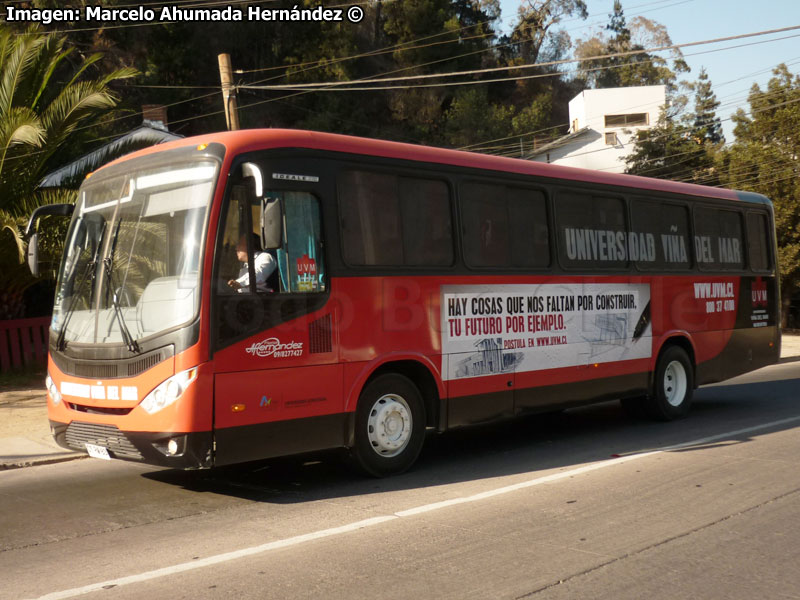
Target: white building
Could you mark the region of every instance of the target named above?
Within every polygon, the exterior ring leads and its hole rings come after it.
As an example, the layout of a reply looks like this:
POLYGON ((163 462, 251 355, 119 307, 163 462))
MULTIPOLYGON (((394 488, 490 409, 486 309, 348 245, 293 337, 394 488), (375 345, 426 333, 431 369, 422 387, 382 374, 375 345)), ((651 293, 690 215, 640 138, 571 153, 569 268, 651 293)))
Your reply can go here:
POLYGON ((636 132, 656 125, 661 111, 666 102, 666 90, 665 85, 584 90, 569 102, 570 130, 568 134, 533 151, 527 158, 541 162, 621 173, 625 170, 624 158, 632 149, 636 132))

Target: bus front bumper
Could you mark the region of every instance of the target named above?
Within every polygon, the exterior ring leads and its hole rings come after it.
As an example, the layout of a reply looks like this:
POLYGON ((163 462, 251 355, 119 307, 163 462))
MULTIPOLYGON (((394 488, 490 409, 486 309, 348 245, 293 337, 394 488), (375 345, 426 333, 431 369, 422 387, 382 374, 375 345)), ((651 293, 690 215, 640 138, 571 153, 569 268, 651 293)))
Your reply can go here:
POLYGON ((87 453, 95 457, 125 460, 178 469, 203 469, 213 467, 213 432, 176 433, 150 432, 124 432, 112 425, 74 421, 68 424, 50 420, 50 426, 55 440, 61 447, 87 453))

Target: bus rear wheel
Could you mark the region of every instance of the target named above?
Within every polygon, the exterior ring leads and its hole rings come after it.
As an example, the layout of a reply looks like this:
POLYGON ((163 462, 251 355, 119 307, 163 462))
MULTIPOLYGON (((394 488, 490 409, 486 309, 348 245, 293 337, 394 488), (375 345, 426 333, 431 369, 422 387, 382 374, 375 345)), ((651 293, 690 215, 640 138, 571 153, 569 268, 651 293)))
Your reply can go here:
POLYGON ((371 476, 383 477, 402 473, 412 465, 420 453, 424 441, 426 420, 422 397, 417 387, 405 376, 391 373, 379 376, 368 384, 361 393, 356 412, 354 445, 350 452, 355 466, 371 476))
POLYGON ((668 421, 685 417, 688 413, 691 406, 694 386, 694 372, 692 363, 685 350, 678 346, 670 346, 663 351, 658 360, 655 372, 652 392, 648 397, 644 407, 652 418, 663 421, 668 421))

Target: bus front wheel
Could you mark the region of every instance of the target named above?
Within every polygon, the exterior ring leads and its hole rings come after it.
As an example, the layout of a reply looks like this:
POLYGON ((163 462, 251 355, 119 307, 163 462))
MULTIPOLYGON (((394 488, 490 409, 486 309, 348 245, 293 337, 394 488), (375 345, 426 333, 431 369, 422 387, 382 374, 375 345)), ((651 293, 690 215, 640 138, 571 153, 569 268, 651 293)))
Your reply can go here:
POLYGON ((681 418, 687 415, 691 405, 694 386, 694 372, 692 363, 685 350, 678 346, 670 346, 664 350, 658 360, 654 376, 653 389, 645 404, 647 411, 651 417, 658 420, 667 421, 681 418))
POLYGON ((426 419, 421 395, 414 383, 405 376, 393 373, 381 375, 366 385, 360 396, 356 411, 354 445, 351 449, 351 457, 358 468, 369 475, 381 477, 402 473, 412 465, 418 456, 424 441, 426 419))

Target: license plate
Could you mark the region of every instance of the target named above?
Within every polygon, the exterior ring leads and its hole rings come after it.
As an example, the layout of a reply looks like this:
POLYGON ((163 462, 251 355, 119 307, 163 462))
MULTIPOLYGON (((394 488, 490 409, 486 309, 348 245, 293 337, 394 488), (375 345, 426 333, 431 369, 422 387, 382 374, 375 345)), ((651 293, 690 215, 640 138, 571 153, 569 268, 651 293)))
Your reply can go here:
POLYGON ((86 443, 85 446, 88 453, 91 457, 97 458, 105 460, 112 460, 108 452, 107 448, 100 446, 88 443, 86 443))

